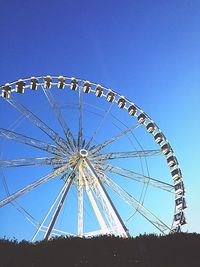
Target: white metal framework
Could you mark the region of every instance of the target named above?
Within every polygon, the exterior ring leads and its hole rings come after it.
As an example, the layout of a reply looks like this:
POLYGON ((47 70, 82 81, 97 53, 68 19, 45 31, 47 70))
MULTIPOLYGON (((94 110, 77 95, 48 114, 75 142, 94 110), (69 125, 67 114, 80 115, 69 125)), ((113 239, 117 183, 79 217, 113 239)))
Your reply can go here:
POLYGON ((68 195, 72 188, 77 187, 77 233, 72 234, 80 237, 98 234, 112 234, 126 238, 130 236, 129 230, 126 225, 125 220, 113 201, 109 190, 115 192, 119 199, 124 201, 131 209, 164 234, 171 232, 178 232, 186 222, 184 212, 186 207, 184 186, 181 171, 176 157, 171 146, 157 124, 142 110, 135 104, 123 96, 112 90, 98 84, 76 78, 72 78, 64 76, 42 76, 23 79, 6 84, 0 87, 2 99, 12 106, 24 118, 48 137, 50 141, 35 138, 31 133, 25 134, 0 126, 0 141, 9 140, 14 141, 20 145, 46 153, 45 156, 6 159, 2 156, 0 160, 0 167, 3 184, 8 196, 0 200, 0 209, 11 203, 23 216, 36 227, 32 240, 36 240, 39 233, 44 232, 43 238, 48 239, 54 235, 70 234, 66 231, 56 229, 56 225, 65 204, 68 195), (145 186, 154 188, 172 195, 175 199, 175 208, 171 225, 166 223, 144 205, 144 201, 139 200, 120 184, 112 176, 124 178, 124 184, 128 180, 145 186), (43 184, 57 177, 61 177, 62 186, 53 202, 46 213, 41 222, 39 222, 17 202, 17 199, 43 184), (63 131, 63 135, 59 134, 47 123, 18 100, 15 93, 24 93, 28 90, 34 91, 38 89, 43 92, 55 116, 63 131), (3 170, 18 167, 22 168, 26 166, 48 166, 52 168, 50 172, 39 179, 10 194, 3 170), (172 178, 172 182, 149 176, 149 172, 146 174, 129 168, 125 165, 120 166, 117 162, 125 160, 143 159, 147 162, 146 158, 159 157, 165 156, 172 178), (82 98, 90 94, 99 99, 104 97, 110 105, 96 128, 88 138, 87 130, 91 125, 84 126, 84 102, 82 98), (142 149, 124 151, 110 148, 116 145, 117 141, 125 138, 142 126, 152 135, 154 141, 159 145, 159 149, 142 149), (125 110, 127 115, 133 122, 113 135, 100 142, 96 142, 96 137, 104 122, 110 114, 113 104, 119 110, 125 110), (79 102, 75 105, 77 112, 77 127, 75 132, 69 127, 68 120, 63 114, 61 106, 57 102, 53 92, 56 87, 62 90, 77 91, 76 96, 79 102), (84 217, 84 204, 86 196, 91 206, 99 225, 100 229, 89 233, 83 230, 86 223, 84 217))

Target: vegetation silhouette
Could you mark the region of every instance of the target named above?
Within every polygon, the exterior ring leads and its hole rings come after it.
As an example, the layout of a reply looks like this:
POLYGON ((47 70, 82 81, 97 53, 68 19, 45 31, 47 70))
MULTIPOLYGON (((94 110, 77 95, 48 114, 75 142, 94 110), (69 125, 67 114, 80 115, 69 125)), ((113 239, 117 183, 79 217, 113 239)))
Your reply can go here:
POLYGON ((113 236, 101 236, 89 238, 67 237, 62 237, 54 238, 48 241, 41 241, 33 243, 24 240, 19 242, 15 239, 9 240, 5 238, 0 240, 0 267, 49 267, 53 266, 64 267, 85 267, 83 266, 92 267, 123 267, 158 267, 200 267, 200 234, 194 233, 177 233, 164 236, 160 236, 153 234, 146 235, 141 235, 137 237, 125 239, 113 236))

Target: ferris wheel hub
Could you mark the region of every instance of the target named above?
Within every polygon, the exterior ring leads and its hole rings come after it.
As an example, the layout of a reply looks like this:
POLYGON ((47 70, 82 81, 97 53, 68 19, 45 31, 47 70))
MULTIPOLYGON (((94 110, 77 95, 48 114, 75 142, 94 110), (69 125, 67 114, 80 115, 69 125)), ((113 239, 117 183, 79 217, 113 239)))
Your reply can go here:
POLYGON ((84 149, 81 149, 80 152, 80 156, 83 157, 87 157, 88 155, 88 151, 84 149))

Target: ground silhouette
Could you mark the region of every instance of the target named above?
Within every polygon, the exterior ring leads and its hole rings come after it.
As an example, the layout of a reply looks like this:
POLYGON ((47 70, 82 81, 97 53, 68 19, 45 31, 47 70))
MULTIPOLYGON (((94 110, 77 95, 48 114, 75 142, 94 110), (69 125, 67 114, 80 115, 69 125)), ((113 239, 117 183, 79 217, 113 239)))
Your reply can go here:
POLYGON ((42 241, 33 243, 25 241, 18 242, 17 240, 8 240, 4 238, 0 240, 0 267, 49 267, 53 266, 58 267, 76 267, 80 266, 99 267, 123 267, 132 267, 136 266, 141 267, 200 267, 200 234, 192 233, 178 233, 164 236, 160 236, 152 234, 148 235, 143 235, 133 238, 124 239, 112 236, 102 236, 91 238, 61 237, 52 239, 49 241, 42 241))

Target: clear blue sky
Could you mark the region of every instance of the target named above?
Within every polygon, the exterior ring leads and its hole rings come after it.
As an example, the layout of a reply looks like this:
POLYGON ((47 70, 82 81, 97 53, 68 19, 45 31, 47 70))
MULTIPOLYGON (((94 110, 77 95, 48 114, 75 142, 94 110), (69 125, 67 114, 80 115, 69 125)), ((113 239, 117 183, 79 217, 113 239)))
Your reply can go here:
MULTIPOLYGON (((21 78, 36 75, 58 74, 79 77, 100 83, 114 89, 133 101, 141 107, 153 118, 163 131, 172 145, 180 163, 184 176, 187 193, 188 208, 186 213, 188 222, 185 230, 200 232, 200 215, 199 211, 200 195, 199 159, 200 143, 199 139, 200 123, 200 0, 176 0, 172 1, 160 0, 136 0, 114 1, 109 0, 93 1, 69 1, 53 0, 49 1, 27 0, 1 0, 0 33, 1 38, 0 47, 0 84, 21 78)), ((5 112, 0 107, 0 121, 5 112)))

